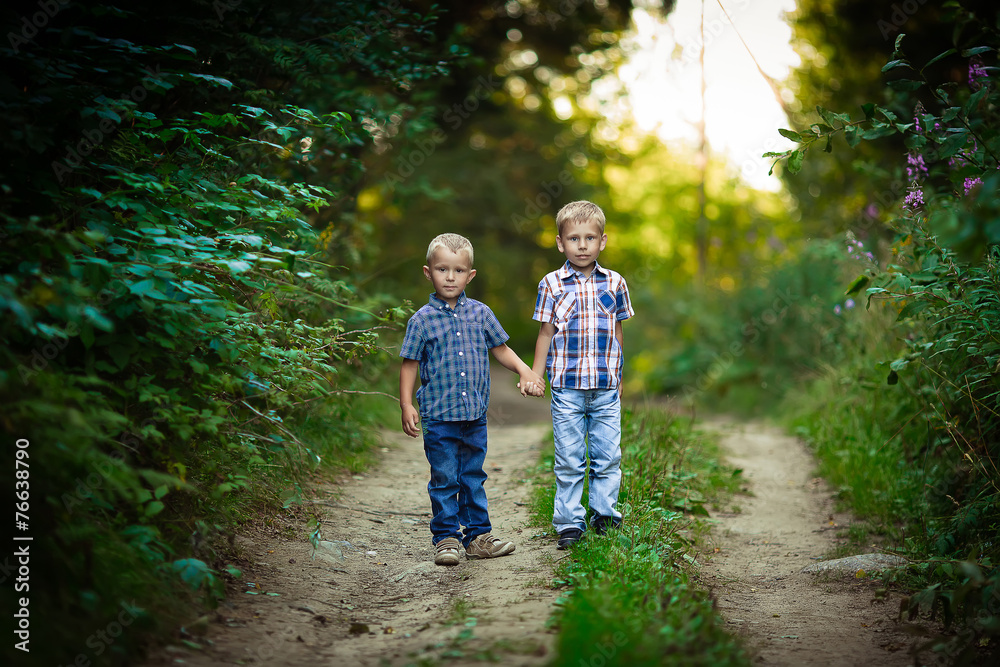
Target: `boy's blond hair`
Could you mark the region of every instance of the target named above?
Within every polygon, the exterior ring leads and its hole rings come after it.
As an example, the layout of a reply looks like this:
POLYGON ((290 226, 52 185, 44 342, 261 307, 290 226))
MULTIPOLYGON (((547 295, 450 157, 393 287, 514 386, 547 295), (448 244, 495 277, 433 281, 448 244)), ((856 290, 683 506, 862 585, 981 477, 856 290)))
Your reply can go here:
POLYGON ((568 223, 579 223, 596 222, 603 235, 606 223, 605 216, 601 208, 597 205, 589 201, 581 200, 568 203, 561 208, 557 214, 556 221, 558 234, 561 236, 564 228, 568 223))
POLYGON ((437 236, 429 244, 426 257, 426 261, 430 263, 433 255, 436 250, 440 248, 446 248, 457 254, 463 250, 467 252, 469 258, 470 268, 473 264, 474 258, 473 246, 467 238, 458 234, 450 233, 445 233, 437 236))

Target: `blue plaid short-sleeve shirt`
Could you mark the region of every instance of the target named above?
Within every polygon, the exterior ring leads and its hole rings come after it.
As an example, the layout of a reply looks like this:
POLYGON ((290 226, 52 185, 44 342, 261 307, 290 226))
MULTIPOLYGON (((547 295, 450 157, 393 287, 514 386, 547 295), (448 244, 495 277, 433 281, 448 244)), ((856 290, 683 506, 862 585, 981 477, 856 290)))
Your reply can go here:
POLYGON ((490 390, 489 361, 490 349, 505 343, 509 338, 490 308, 481 302, 467 298, 464 291, 458 298, 454 309, 434 293, 430 295, 428 304, 424 305, 409 319, 400 352, 400 357, 419 361, 420 386, 417 390, 420 417, 445 421, 474 421, 487 412, 490 390))

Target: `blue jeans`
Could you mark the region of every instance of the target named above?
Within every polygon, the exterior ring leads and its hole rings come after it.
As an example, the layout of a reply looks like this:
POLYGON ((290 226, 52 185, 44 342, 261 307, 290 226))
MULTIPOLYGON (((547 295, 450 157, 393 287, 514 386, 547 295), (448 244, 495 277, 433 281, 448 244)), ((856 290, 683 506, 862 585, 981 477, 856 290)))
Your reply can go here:
POLYGON ((423 419, 424 450, 431 469, 431 476, 428 487, 433 517, 429 523, 434 545, 448 537, 454 537, 462 541, 465 547, 477 536, 491 531, 484 483, 488 477, 483 468, 487 449, 487 420, 485 415, 476 421, 446 421, 423 419), (465 526, 463 539, 461 528, 465 526))
POLYGON ((582 505, 582 496, 589 453, 589 505, 592 512, 592 521, 601 516, 618 524, 622 515, 616 510, 621 482, 621 408, 618 388, 583 390, 551 387, 551 411, 553 423, 555 451, 554 468, 556 479, 553 525, 558 533, 571 528, 586 530, 586 513, 582 505))

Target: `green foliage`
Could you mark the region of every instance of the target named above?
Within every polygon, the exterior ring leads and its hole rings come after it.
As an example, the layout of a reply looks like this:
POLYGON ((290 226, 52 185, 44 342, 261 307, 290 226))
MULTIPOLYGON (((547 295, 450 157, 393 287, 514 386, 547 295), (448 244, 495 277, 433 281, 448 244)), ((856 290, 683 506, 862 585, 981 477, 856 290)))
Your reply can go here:
POLYGON ((858 516, 870 519, 895 542, 900 543, 917 527, 906 524, 917 522, 928 512, 925 484, 940 474, 940 467, 949 465, 930 444, 926 423, 913 418, 913 405, 900 399, 898 389, 886 385, 883 371, 875 366, 875 360, 891 354, 896 346, 885 340, 884 331, 892 322, 888 315, 861 311, 853 314, 846 328, 844 344, 873 345, 866 357, 849 357, 824 367, 821 376, 798 391, 789 393, 782 410, 796 416, 791 423, 796 432, 811 444, 819 460, 819 471, 837 490, 838 497, 848 503, 858 516))
POLYGON ((683 403, 732 412, 755 412, 777 403, 788 391, 827 363, 835 363, 842 354, 847 317, 857 301, 845 294, 843 284, 850 271, 860 271, 872 263, 857 246, 833 241, 812 241, 765 269, 746 276, 732 292, 688 286, 675 287, 673 298, 661 307, 655 320, 659 327, 674 326, 678 331, 664 346, 640 351, 631 363, 651 389, 666 393, 683 403))
MULTIPOLYGON (((703 504, 721 493, 731 493, 738 488, 739 472, 717 464, 717 452, 703 439, 660 411, 651 410, 623 416, 623 460, 631 462, 623 470, 622 527, 600 538, 590 534, 571 550, 572 558, 564 560, 557 570, 555 585, 568 588, 559 601, 555 622, 559 628, 555 665, 601 664, 618 665, 676 663, 706 665, 745 665, 749 660, 738 641, 727 633, 713 611, 711 601, 693 581, 693 534, 702 528, 698 518, 707 514, 703 504)), ((535 510, 551 520, 551 503, 535 510)))
MULTIPOLYGON (((191 599, 213 605, 236 570, 226 564, 223 537, 242 519, 295 500, 305 477, 322 463, 357 468, 365 463, 372 415, 350 398, 372 388, 387 363, 377 334, 395 328, 406 307, 383 310, 386 298, 362 296, 355 276, 338 264, 345 255, 328 229, 346 215, 337 206, 363 175, 360 157, 369 135, 357 113, 389 114, 404 101, 392 91, 373 98, 372 88, 415 87, 444 72, 456 56, 428 43, 433 16, 369 3, 214 3, 194 1, 133 11, 96 4, 67 6, 24 42, 4 47, 2 137, 13 159, 0 165, 2 240, 0 248, 0 386, 7 437, 28 440, 32 549, 31 612, 35 624, 30 656, 41 664, 73 663, 79 655, 98 664, 128 663, 149 632, 168 631, 191 599), (129 632, 99 648, 89 640, 128 608, 129 632), (357 25, 366 26, 364 51, 353 48, 357 25)), ((3 24, 20 35, 20 19, 39 7, 5 8, 3 24)), ((5 586, 5 605, 16 595, 5 586)))
POLYGON ((890 62, 883 67, 891 92, 885 105, 864 104, 862 119, 818 110, 825 123, 814 125, 811 136, 800 136, 798 147, 778 158, 789 158, 842 133, 851 145, 897 135, 907 149, 906 180, 910 183, 904 200, 895 204, 889 260, 862 272, 851 285, 871 309, 883 309, 896 321, 875 334, 881 356, 876 364, 862 362, 858 354, 812 389, 825 405, 809 399, 799 423, 844 495, 864 515, 876 518, 892 534, 902 531, 908 556, 927 562, 962 561, 960 566, 917 567, 924 589, 910 597, 910 620, 941 615, 947 631, 953 623, 960 625, 959 635, 939 635, 920 625, 917 629, 928 637, 917 648, 944 653, 953 663, 966 663, 997 634, 996 572, 991 563, 997 556, 996 534, 1000 521, 1000 448, 1000 385, 996 376, 1000 355, 1000 238, 996 223, 1000 91, 993 67, 986 64, 1000 44, 1000 33, 959 7, 950 7, 955 45, 933 56, 914 60, 902 48, 911 41, 899 34, 890 62), (869 385, 828 405, 835 390, 831 383, 856 373, 869 385), (960 82, 935 77, 942 65, 963 73, 960 82))
MULTIPOLYGON (((814 136, 815 126, 830 123, 816 112, 817 107, 858 118, 863 105, 876 105, 899 113, 893 102, 897 93, 885 85, 885 79, 898 77, 904 70, 880 71, 900 32, 907 33, 907 47, 914 62, 925 63, 953 45, 953 40, 974 39, 981 26, 993 24, 994 5, 986 0, 963 0, 953 3, 919 2, 915 4, 868 2, 864 0, 800 0, 790 20, 793 31, 793 45, 803 62, 784 83, 789 92, 787 108, 791 130, 806 137, 814 136), (955 21, 956 12, 968 16, 974 20, 955 21)), ((877 142, 861 141, 851 150, 845 150, 845 138, 853 142, 859 139, 838 132, 829 143, 826 138, 813 144, 813 152, 832 150, 820 159, 803 159, 800 173, 783 181, 795 200, 807 233, 828 237, 833 233, 851 231, 872 247, 892 237, 885 224, 895 201, 906 193, 907 180, 900 177, 898 154, 906 150, 902 135, 889 135, 877 142)), ((934 63, 927 72, 940 80, 960 81, 966 77, 962 65, 948 59, 934 63)), ((910 116, 909 109, 898 117, 905 120, 910 116)))

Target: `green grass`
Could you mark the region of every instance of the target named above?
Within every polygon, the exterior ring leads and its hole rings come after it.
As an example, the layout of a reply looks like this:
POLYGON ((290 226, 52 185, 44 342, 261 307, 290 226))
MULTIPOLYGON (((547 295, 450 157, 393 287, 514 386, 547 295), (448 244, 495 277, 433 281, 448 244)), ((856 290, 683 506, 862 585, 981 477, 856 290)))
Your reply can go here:
MULTIPOLYGON (((622 527, 600 538, 590 533, 561 559, 553 585, 565 589, 553 620, 559 631, 553 665, 644 665, 667 664, 704 665, 749 665, 749 659, 740 641, 725 631, 706 592, 695 586, 691 576, 695 539, 704 529, 705 504, 720 495, 738 490, 739 474, 719 464, 713 444, 661 412, 646 411, 623 414, 623 484, 619 507, 623 515, 622 527)), ((539 526, 551 521, 554 481, 550 471, 537 475, 533 507, 539 526)), ((543 458, 540 469, 551 471, 551 453, 543 458)))
POLYGON ((809 443, 817 458, 819 472, 836 487, 840 502, 861 519, 840 535, 846 544, 831 556, 848 555, 843 551, 868 551, 873 543, 909 558, 910 566, 883 574, 884 589, 898 595, 914 636, 923 637, 913 645, 923 660, 927 655, 943 664, 995 664, 1000 628, 996 602, 1000 597, 1000 580, 992 558, 997 525, 991 495, 960 494, 972 466, 944 429, 936 428, 925 414, 939 398, 929 390, 915 398, 906 394, 901 386, 886 386, 881 372, 858 362, 852 369, 830 369, 785 402, 786 424, 809 443))
POLYGON ((830 371, 786 403, 786 409, 794 415, 787 422, 795 434, 805 439, 817 457, 819 473, 833 485, 842 504, 867 522, 869 531, 900 544, 906 537, 907 525, 913 532, 928 514, 927 488, 940 473, 937 467, 947 463, 936 456, 930 456, 931 448, 923 446, 921 434, 912 421, 908 427, 906 414, 897 414, 897 391, 885 386, 864 386, 830 371))

